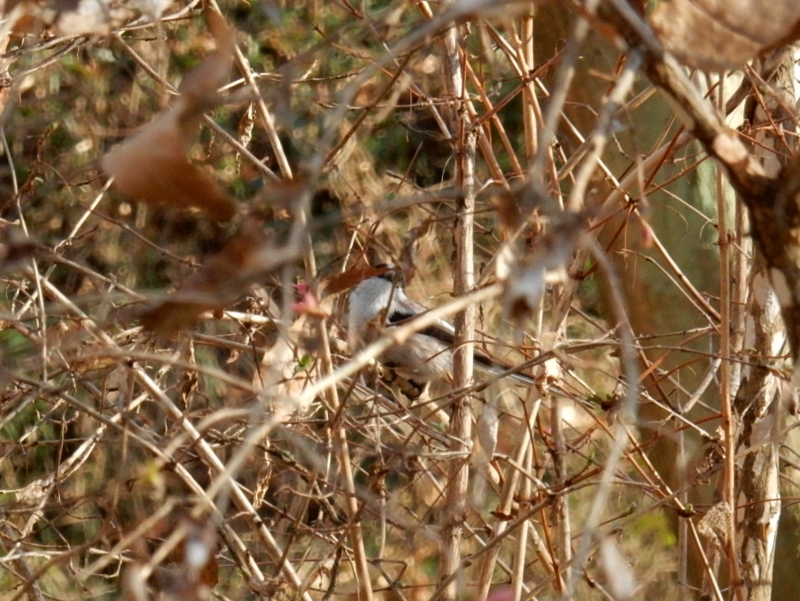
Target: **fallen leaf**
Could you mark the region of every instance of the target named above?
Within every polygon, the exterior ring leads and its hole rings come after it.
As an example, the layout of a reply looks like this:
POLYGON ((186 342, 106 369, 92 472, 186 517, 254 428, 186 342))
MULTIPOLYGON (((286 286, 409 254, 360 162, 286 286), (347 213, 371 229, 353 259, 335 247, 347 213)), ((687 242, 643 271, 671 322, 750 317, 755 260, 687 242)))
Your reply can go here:
POLYGON ((180 94, 172 106, 138 133, 110 151, 100 162, 105 174, 114 179, 114 187, 121 193, 135 200, 157 205, 204 208, 214 220, 223 221, 230 219, 235 213, 235 203, 204 170, 191 162, 187 154, 197 135, 197 128, 202 118, 203 113, 219 104, 218 88, 227 82, 233 59, 235 36, 222 17, 215 12, 206 11, 207 25, 217 43, 217 50, 184 78, 178 89, 180 94))

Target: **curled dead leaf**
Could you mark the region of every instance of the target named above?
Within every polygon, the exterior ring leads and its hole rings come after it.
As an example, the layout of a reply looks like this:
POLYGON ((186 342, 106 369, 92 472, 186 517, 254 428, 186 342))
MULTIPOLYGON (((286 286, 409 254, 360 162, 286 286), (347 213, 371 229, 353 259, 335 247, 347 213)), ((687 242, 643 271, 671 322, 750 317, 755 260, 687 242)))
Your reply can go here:
POLYGON ((200 269, 185 280, 176 293, 148 309, 141 317, 141 322, 146 329, 165 335, 193 327, 205 311, 220 311, 241 297, 255 281, 271 270, 294 258, 297 253, 289 248, 276 246, 268 241, 262 221, 251 217, 243 223, 240 229, 228 242, 219 253, 208 259, 200 269))
POLYGON ((324 292, 325 296, 337 294, 343 292, 352 288, 365 279, 386 273, 392 267, 385 265, 375 267, 367 265, 361 265, 327 278, 322 282, 320 287, 324 292))
POLYGON ((235 213, 235 203, 204 170, 190 161, 187 152, 194 141, 203 113, 219 103, 218 88, 226 83, 232 65, 235 40, 234 34, 219 14, 207 10, 206 16, 208 27, 217 42, 217 50, 184 78, 179 88, 180 95, 170 108, 139 132, 101 158, 101 166, 106 175, 114 178, 114 187, 121 193, 135 200, 157 205, 203 208, 214 220, 223 221, 230 219, 235 213))

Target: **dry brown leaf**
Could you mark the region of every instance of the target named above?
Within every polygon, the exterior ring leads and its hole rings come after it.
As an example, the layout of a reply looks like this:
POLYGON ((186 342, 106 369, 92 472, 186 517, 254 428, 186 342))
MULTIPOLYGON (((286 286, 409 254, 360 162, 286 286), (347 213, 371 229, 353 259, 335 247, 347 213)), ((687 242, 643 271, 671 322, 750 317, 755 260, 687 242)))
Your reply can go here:
POLYGON ((322 282, 320 287, 325 296, 336 294, 350 289, 365 279, 386 273, 392 267, 386 266, 375 267, 367 265, 360 265, 345 272, 327 278, 322 282))
POLYGON ((207 10, 206 15, 208 26, 217 43, 217 50, 184 78, 179 88, 180 95, 170 108, 139 132, 103 157, 100 164, 107 175, 114 178, 114 186, 121 193, 133 199, 152 204, 185 207, 193 206, 205 209, 213 219, 223 221, 231 218, 235 211, 234 202, 203 169, 195 165, 188 159, 187 152, 197 136, 197 128, 204 112, 220 103, 217 89, 226 82, 232 65, 235 35, 219 14, 207 10))
POLYGON ((36 33, 42 29, 42 24, 36 13, 37 8, 34 2, 20 2, 11 6, 7 2, 3 16, 5 23, 0 33, 4 39, 9 33, 21 37, 30 34, 36 33))
POLYGON ((196 272, 187 278, 175 294, 147 310, 142 316, 141 320, 144 327, 160 334, 168 335, 193 326, 204 312, 221 310, 241 297, 255 280, 287 258, 286 249, 276 247, 268 243, 262 221, 250 217, 219 253, 213 256, 196 272))
POLYGON ((659 4, 651 18, 651 23, 665 47, 687 65, 711 71, 736 68, 766 50, 784 45, 800 37, 800 3, 795 0, 774 0, 767 2, 760 0, 668 0, 659 4))

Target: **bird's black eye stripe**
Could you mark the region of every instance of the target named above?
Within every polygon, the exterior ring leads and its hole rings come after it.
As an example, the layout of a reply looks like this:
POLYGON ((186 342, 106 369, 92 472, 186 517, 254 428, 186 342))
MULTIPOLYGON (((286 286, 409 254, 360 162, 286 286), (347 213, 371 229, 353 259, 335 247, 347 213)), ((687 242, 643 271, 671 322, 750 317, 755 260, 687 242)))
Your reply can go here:
MULTIPOLYGON (((421 329, 418 333, 438 340, 448 344, 453 344, 454 338, 450 333, 440 327, 434 325, 421 329)), ((395 311, 395 312, 387 316, 387 325, 401 325, 405 322, 416 318, 419 314, 408 312, 395 311)))
POLYGON ((395 325, 402 322, 409 320, 417 316, 416 313, 395 311, 387 315, 387 323, 395 325))
POLYGON ((482 365, 487 368, 494 368, 497 364, 489 358, 482 355, 476 352, 474 356, 475 363, 482 365))
POLYGON ((394 283, 399 283, 401 286, 404 282, 404 277, 402 272, 392 263, 383 263, 373 266, 377 269, 385 269, 387 270, 375 277, 394 283))

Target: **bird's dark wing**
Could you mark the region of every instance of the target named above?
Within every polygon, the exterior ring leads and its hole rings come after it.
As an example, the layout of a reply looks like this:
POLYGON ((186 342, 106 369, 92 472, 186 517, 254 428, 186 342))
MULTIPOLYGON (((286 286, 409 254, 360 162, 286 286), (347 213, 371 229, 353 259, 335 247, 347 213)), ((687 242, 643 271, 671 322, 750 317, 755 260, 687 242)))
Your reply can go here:
MULTIPOLYGON (((452 331, 443 325, 437 323, 428 326, 418 331, 419 334, 429 336, 449 345, 454 344, 454 336, 452 331)), ((416 313, 397 310, 387 316, 387 325, 395 326, 399 326, 419 316, 421 313, 416 313)))

